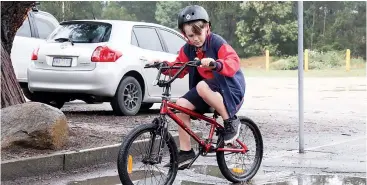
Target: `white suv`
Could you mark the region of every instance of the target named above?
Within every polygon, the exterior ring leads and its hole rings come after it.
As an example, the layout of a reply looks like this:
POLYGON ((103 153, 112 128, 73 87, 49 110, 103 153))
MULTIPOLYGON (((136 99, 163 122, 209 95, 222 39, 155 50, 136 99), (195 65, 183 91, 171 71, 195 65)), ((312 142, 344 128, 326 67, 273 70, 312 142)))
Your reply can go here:
MULTIPOLYGON (((31 64, 28 69, 29 89, 43 101, 53 101, 57 107, 62 107, 65 102, 77 99, 87 101, 110 102, 116 115, 134 115, 141 109, 148 109, 155 103, 160 102, 162 94, 162 88, 152 85, 158 71, 154 69, 145 69, 144 67, 150 59, 158 59, 170 61, 174 61, 178 55, 179 50, 186 42, 183 36, 175 30, 156 24, 140 22, 100 20, 75 20, 62 22, 58 28, 52 33, 47 41, 34 51, 31 64)), ((172 98, 176 99, 188 91, 188 76, 177 80, 172 84, 172 98)))
POLYGON ((46 43, 46 39, 55 29, 59 24, 56 18, 52 15, 46 12, 35 10, 37 9, 32 9, 28 14, 28 16, 25 20, 22 25, 18 30, 14 39, 12 48, 11 53, 11 58, 16 77, 26 97, 32 101, 32 94, 28 91, 27 68, 30 64, 31 60, 30 60, 33 50, 43 43, 46 43))

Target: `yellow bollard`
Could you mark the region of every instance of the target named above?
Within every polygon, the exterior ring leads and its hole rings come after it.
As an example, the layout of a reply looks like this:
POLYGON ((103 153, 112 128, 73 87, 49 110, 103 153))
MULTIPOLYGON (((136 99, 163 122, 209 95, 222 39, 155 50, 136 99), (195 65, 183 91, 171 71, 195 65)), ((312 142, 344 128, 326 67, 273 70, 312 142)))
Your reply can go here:
POLYGON ((130 154, 128 157, 128 173, 131 174, 132 172, 132 165, 133 165, 132 161, 132 157, 130 154))
POLYGON ((269 50, 266 50, 266 71, 269 71, 269 50))
POLYGON ((350 49, 347 49, 346 54, 346 71, 350 71, 350 49))
POLYGON ((308 49, 305 49, 304 58, 304 71, 306 71, 307 73, 308 69, 308 49))

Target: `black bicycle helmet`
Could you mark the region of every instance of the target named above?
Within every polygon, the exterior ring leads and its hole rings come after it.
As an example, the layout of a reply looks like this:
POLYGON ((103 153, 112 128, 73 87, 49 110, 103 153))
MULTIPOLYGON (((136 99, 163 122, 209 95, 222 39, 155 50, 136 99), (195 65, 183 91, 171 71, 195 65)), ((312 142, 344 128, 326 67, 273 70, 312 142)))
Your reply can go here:
POLYGON ((210 21, 209 16, 207 12, 203 7, 196 5, 192 5, 184 8, 178 15, 178 28, 181 30, 183 30, 183 24, 194 21, 201 20, 202 20, 210 24, 210 21))

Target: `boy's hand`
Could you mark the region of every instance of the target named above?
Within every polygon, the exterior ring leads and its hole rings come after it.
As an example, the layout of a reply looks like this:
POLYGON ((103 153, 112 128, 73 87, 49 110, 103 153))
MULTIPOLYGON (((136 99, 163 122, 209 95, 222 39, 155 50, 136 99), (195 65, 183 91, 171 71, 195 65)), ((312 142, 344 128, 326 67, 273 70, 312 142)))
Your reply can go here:
POLYGON ((201 58, 201 63, 200 67, 211 68, 212 69, 216 67, 214 66, 209 66, 211 62, 215 62, 213 63, 217 62, 212 58, 203 58, 202 60, 201 58))
POLYGON ((163 64, 164 66, 163 62, 165 62, 159 59, 154 58, 152 59, 146 60, 148 61, 146 65, 147 66, 153 66, 157 68, 158 70, 163 64))
POLYGON ((152 59, 148 60, 148 63, 151 64, 158 63, 162 63, 163 61, 159 59, 152 59))

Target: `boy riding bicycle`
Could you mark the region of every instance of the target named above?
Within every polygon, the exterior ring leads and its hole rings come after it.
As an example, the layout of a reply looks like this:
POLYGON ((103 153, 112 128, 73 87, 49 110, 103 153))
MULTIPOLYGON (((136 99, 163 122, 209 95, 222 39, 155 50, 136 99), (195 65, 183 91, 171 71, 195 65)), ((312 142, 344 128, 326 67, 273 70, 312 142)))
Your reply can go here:
MULTIPOLYGON (((183 78, 188 72, 189 76, 189 86, 190 90, 183 96, 177 100, 176 104, 191 110, 201 113, 206 113, 211 106, 222 116, 224 123, 224 131, 223 138, 225 143, 231 143, 236 140, 239 135, 241 123, 239 119, 235 116, 242 104, 245 92, 245 80, 240 68, 240 60, 234 49, 220 36, 210 32, 210 22, 209 17, 205 9, 200 6, 195 5, 188 6, 182 10, 178 16, 178 27, 181 31, 188 41, 180 50, 178 57, 175 62, 163 62, 167 65, 171 66, 178 62, 184 63, 199 58, 201 61, 201 66, 196 68, 186 68, 178 78, 183 78)), ((179 166, 181 166, 195 157, 195 153, 191 147, 190 137, 183 129, 179 127, 179 131, 180 151, 178 155, 178 160, 179 166)), ((181 113, 177 115, 190 129, 190 116, 181 113)), ((178 72, 174 69, 163 72, 163 74, 172 76, 178 72)))

